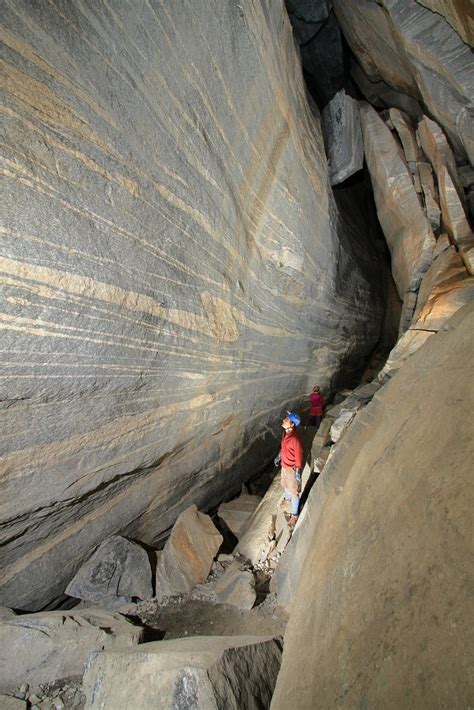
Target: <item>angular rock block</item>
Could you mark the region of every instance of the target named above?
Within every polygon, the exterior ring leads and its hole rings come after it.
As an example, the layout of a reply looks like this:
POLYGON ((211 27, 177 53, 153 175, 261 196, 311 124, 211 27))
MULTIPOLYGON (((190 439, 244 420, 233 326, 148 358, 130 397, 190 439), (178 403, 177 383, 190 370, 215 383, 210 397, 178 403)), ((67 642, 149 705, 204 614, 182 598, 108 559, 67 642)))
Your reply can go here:
POLYGON ((331 439, 334 443, 338 442, 338 441, 352 421, 355 415, 355 411, 343 410, 339 416, 331 426, 330 435, 331 439))
POLYGON ((332 99, 322 112, 322 127, 328 161, 329 174, 332 185, 337 185, 363 168, 364 152, 358 102, 347 94, 342 88, 332 99))
POLYGON ((401 150, 388 128, 373 108, 362 102, 360 111, 366 158, 372 182, 377 212, 392 258, 392 274, 400 296, 404 301, 407 293, 417 291, 423 275, 431 263, 435 239, 430 225, 419 202, 407 165, 401 154, 401 150))
POLYGON ((268 539, 273 537, 274 527, 274 520, 278 507, 278 503, 283 493, 280 483, 280 476, 277 475, 258 507, 249 520, 234 551, 234 554, 239 554, 251 561, 254 566, 258 563, 268 543, 268 539))
POLYGON ((83 686, 86 697, 86 710, 115 710, 129 708, 139 708, 143 710, 175 710, 187 708, 195 710, 241 710, 245 708, 269 708, 270 702, 280 665, 281 653, 280 641, 270 637, 246 636, 228 637, 196 637, 148 643, 132 652, 96 653, 89 657, 84 677, 83 686))
POLYGON ((149 599, 153 596, 152 579, 152 573, 147 552, 139 545, 120 536, 111 536, 100 545, 90 558, 79 570, 66 588, 66 594, 83 600, 100 604, 116 606, 132 601, 132 596, 144 600, 149 599))
POLYGON ((218 509, 218 515, 225 524, 234 535, 239 538, 242 529, 250 516, 258 506, 261 501, 261 497, 253 495, 243 494, 237 498, 220 505, 218 509))
POLYGON ((19 687, 24 683, 34 686, 45 683, 50 683, 72 676, 83 676, 85 657, 95 651, 106 649, 131 649, 142 640, 143 630, 127 622, 122 616, 97 610, 81 609, 81 611, 53 611, 22 615, 12 619, 0 622, 0 646, 3 650, 3 661, 0 668, 0 692, 7 692, 19 687))
POLYGON ((240 564, 236 561, 231 564, 217 581, 213 587, 218 599, 221 603, 229 604, 244 610, 250 609, 254 606, 256 599, 255 580, 251 570, 240 570, 240 564))
POLYGON ((204 582, 209 574, 213 561, 222 543, 223 538, 214 525, 210 517, 198 511, 196 506, 192 505, 179 516, 164 547, 163 551, 159 554, 156 573, 156 595, 158 599, 176 594, 189 592, 196 584, 204 582))

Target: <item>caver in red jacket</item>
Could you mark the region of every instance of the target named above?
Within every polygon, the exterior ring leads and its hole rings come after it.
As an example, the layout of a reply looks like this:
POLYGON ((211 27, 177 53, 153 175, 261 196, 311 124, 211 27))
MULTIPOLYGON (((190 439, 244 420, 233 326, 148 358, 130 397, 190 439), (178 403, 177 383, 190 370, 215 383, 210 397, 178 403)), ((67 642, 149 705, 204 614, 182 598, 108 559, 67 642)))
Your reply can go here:
POLYGON ((281 466, 287 468, 303 468, 303 446, 298 433, 297 433, 294 428, 283 434, 281 445, 281 466))
POLYGON ((310 407, 309 416, 322 416, 323 412, 326 402, 323 396, 318 392, 313 392, 310 396, 310 407))

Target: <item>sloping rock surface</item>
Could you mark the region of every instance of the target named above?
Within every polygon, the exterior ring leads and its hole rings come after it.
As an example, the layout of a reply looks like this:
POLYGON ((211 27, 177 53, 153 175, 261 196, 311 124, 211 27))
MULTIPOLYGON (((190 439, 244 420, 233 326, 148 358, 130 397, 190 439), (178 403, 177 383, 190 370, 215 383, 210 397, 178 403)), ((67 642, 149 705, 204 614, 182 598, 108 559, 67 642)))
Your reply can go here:
POLYGON ((308 533, 312 539, 295 596, 285 638, 283 660, 271 708, 366 707, 398 710, 402 707, 459 708, 470 706, 473 684, 471 659, 474 651, 471 629, 472 609, 473 508, 472 465, 474 454, 474 394, 473 389, 474 303, 465 306, 404 365, 361 412, 325 468, 309 496, 320 495, 308 533), (304 648, 305 682, 301 682, 299 666, 304 648))
POLYGON ((153 596, 151 568, 147 553, 144 549, 135 543, 119 536, 113 536, 103 542, 90 558, 81 568, 66 588, 66 594, 86 601, 106 604, 120 598, 122 602, 131 601, 132 596, 145 600, 153 596))
POLYGON ((153 710, 158 707, 168 710, 191 708, 198 710, 219 710, 223 708, 233 710, 268 708, 280 665, 281 647, 276 639, 254 636, 234 636, 230 637, 197 637, 149 643, 131 653, 106 653, 94 654, 89 657, 84 678, 84 687, 87 699, 86 710, 92 710, 99 707, 103 710, 114 710, 133 707, 145 710, 153 710))
POLYGON ((230 495, 272 455, 276 440, 270 435, 285 408, 295 406, 306 390, 308 378, 326 384, 343 368, 348 375, 357 370, 379 337, 381 310, 378 261, 364 229, 348 239, 330 192, 319 120, 308 104, 298 56, 283 2, 216 0, 205 2, 88 3, 72 0, 64 4, 5 1, 2 8, 5 105, 4 206, 7 216, 2 244, 5 297, 2 301, 3 347, 0 432, 3 451, 0 513, 3 574, 0 603, 24 610, 40 609, 59 597, 80 566, 103 539, 116 533, 157 547, 178 516, 191 502, 209 510, 230 495))
POLYGON ((73 676, 82 676, 86 657, 92 652, 115 648, 131 649, 142 640, 143 630, 131 624, 118 614, 111 614, 104 611, 81 609, 81 611, 55 611, 24 615, 0 622, 0 643, 2 650, 2 660, 0 676, 0 691, 5 692, 17 689, 24 683, 34 686, 59 680, 73 676))

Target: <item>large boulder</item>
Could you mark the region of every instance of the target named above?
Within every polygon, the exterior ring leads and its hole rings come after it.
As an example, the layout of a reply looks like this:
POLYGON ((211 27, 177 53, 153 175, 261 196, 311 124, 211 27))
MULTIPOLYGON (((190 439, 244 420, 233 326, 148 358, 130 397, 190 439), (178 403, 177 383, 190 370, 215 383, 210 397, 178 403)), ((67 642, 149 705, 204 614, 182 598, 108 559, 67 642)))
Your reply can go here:
POLYGON ((39 610, 57 599, 95 546, 116 533, 158 548, 180 513, 192 503, 208 511, 239 490, 243 482, 265 467, 276 446, 275 434, 282 411, 301 402, 309 379, 325 386, 343 373, 349 378, 357 372, 379 338, 382 310, 378 260, 366 227, 342 224, 330 189, 318 114, 309 104, 285 3, 223 0, 205 2, 87 3, 70 0, 59 8, 52 3, 5 0, 2 7, 5 153, 4 246, 3 350, 0 397, 2 458, 0 519, 3 572, 0 604, 24 610, 39 610))
POLYGON ((472 484, 472 462, 474 457, 473 394, 474 303, 468 304, 453 316, 439 333, 433 335, 375 396, 356 419, 313 488, 321 501, 313 507, 312 523, 304 530, 309 537, 306 557, 292 602, 290 618, 286 632, 282 665, 271 708, 402 708, 468 708, 473 695, 472 578, 474 490, 472 484), (301 682, 301 656, 304 655, 305 683, 301 682))
POLYGON ((210 517, 198 511, 196 506, 192 506, 179 515, 163 550, 158 553, 158 560, 156 570, 156 595, 158 599, 188 592, 197 584, 205 581, 211 569, 212 563, 223 541, 223 537, 215 527, 210 517))
POLYGON ((106 608, 130 602, 134 596, 142 600, 149 599, 153 596, 151 568, 147 553, 140 545, 119 536, 113 536, 103 542, 84 565, 80 569, 65 590, 68 595, 90 602, 101 604, 106 608))
POLYGON ((23 615, 0 622, 0 643, 2 650, 2 661, 0 675, 0 692, 8 692, 19 688, 22 684, 27 683, 34 687, 40 684, 51 683, 73 676, 80 677, 84 671, 85 658, 92 652, 107 649, 131 649, 142 640, 143 630, 131 624, 119 615, 97 610, 83 609, 79 611, 54 611, 23 615))
POLYGON ((83 685, 86 696, 86 710, 114 710, 134 707, 143 710, 153 710, 158 707, 167 710, 190 708, 197 710, 241 710, 245 708, 268 708, 279 669, 281 656, 281 646, 279 641, 268 637, 248 636, 227 637, 196 637, 148 643, 133 652, 96 653, 91 655, 88 660, 83 685))

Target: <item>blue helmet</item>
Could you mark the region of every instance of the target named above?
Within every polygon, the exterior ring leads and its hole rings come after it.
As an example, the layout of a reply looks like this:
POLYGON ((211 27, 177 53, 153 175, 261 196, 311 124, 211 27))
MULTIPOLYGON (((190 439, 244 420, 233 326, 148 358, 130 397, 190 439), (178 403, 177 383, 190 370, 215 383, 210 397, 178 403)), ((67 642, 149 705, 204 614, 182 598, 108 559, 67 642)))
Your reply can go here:
POLYGON ((288 412, 287 414, 287 418, 296 426, 297 426, 301 423, 301 419, 300 418, 296 413, 292 412, 288 412))

